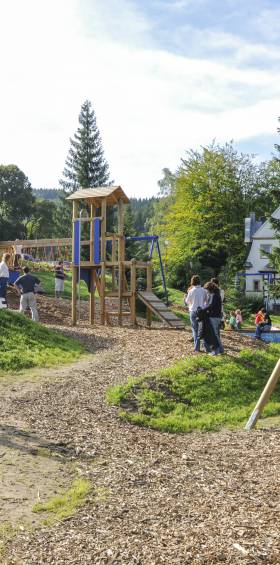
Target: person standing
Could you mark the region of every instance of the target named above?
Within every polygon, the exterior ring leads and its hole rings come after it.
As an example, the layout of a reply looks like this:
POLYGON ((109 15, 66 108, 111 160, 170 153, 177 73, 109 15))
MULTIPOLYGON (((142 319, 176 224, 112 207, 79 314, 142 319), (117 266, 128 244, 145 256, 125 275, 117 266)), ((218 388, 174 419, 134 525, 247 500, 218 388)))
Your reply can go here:
POLYGON ((235 312, 237 328, 239 331, 241 328, 241 326, 243 322, 242 314, 240 309, 237 309, 235 312))
POLYGON ((2 257, 2 261, 0 263, 0 298, 4 299, 6 302, 7 285, 9 281, 9 269, 8 264, 11 257, 12 256, 8 253, 4 253, 2 257))
POLYGON ((204 287, 209 293, 211 297, 209 308, 209 318, 216 337, 217 338, 218 346, 213 353, 214 355, 223 354, 224 352, 224 348, 222 344, 220 334, 220 330, 222 318, 222 302, 219 288, 216 284, 212 282, 208 282, 204 287))
POLYGON ((63 261, 59 261, 57 265, 55 267, 55 297, 58 298, 60 297, 64 290, 64 281, 66 277, 64 272, 63 261))
POLYGON ((32 316, 32 320, 39 321, 39 317, 37 309, 36 299, 35 294, 35 289, 36 285, 40 285, 40 280, 35 276, 31 275, 29 271, 29 267, 25 266, 23 269, 24 275, 20 276, 14 283, 20 295, 20 306, 19 311, 23 313, 29 308, 30 308, 32 316))
POLYGON ((207 292, 205 288, 201 287, 199 275, 194 275, 191 279, 191 284, 187 293, 184 298, 184 304, 188 307, 189 311, 192 330, 194 342, 194 350, 199 353, 200 349, 200 340, 198 336, 199 322, 197 316, 197 309, 200 308, 202 309, 206 307, 208 303, 208 296, 207 292))
POLYGON ((14 251, 14 268, 17 269, 20 267, 19 262, 21 258, 22 252, 22 245, 20 244, 18 239, 15 240, 14 251))

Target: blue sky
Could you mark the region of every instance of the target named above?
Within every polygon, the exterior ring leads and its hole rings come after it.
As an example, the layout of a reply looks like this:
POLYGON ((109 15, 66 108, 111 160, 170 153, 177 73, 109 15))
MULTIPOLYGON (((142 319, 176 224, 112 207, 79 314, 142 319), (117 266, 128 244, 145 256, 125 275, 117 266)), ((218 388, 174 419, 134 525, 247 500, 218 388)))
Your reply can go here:
POLYGON ((69 138, 75 132, 81 103, 87 98, 92 101, 112 177, 131 196, 148 196, 157 192, 157 182, 164 166, 175 170, 186 150, 210 143, 214 138, 221 144, 232 139, 240 150, 257 154, 257 160, 269 159, 278 139, 277 129, 280 112, 280 3, 271 0, 124 0, 0 0, 0 59, 2 76, 0 114, 0 162, 17 164, 27 175, 34 186, 57 187, 69 147, 69 138))

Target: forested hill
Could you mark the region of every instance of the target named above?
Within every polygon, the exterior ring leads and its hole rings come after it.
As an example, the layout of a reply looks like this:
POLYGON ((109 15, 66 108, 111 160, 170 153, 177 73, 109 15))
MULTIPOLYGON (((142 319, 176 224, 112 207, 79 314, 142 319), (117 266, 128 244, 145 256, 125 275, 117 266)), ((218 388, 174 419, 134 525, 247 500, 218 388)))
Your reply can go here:
POLYGON ((141 199, 134 198, 130 198, 130 202, 133 218, 133 223, 136 234, 140 234, 148 231, 148 226, 149 220, 153 217, 154 213, 154 204, 160 199, 155 197, 141 199))
POLYGON ((41 188, 37 188, 39 189, 32 189, 33 194, 36 198, 46 200, 58 200, 58 199, 61 192, 59 189, 52 188, 54 189, 41 188))
MULTIPOLYGON (((140 234, 148 232, 148 224, 150 220, 154 213, 154 205, 159 199, 155 197, 150 198, 141 198, 139 199, 135 198, 131 198, 130 202, 130 206, 132 215, 132 223, 135 233, 140 234)), ((33 189, 32 192, 36 199, 51 201, 58 201, 61 193, 60 189, 54 189, 40 188, 38 189, 33 189)))

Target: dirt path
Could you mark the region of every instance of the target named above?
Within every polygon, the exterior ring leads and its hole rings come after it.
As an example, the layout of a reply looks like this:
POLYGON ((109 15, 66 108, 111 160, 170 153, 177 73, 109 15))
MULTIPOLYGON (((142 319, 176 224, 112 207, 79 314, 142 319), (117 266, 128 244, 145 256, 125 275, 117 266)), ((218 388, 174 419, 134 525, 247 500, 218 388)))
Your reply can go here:
MULTIPOLYGON (((53 450, 62 450, 66 458, 79 466, 80 472, 91 480, 96 493, 104 493, 95 497, 71 519, 50 528, 40 528, 30 533, 24 529, 10 545, 4 564, 82 564, 103 563, 126 564, 199 564, 280 563, 279 525, 280 505, 279 485, 279 432, 225 432, 206 434, 197 433, 174 436, 132 426, 119 420, 115 409, 107 405, 104 395, 108 386, 125 380, 130 375, 136 375, 168 364, 192 351, 191 332, 177 332, 161 329, 154 330, 121 328, 65 328, 60 329, 85 342, 94 355, 70 367, 45 371, 43 380, 0 386, 0 406, 2 423, 12 431, 12 426, 26 430, 39 443, 51 444, 53 450)), ((234 355, 248 340, 237 335, 224 338, 229 353, 234 355)))

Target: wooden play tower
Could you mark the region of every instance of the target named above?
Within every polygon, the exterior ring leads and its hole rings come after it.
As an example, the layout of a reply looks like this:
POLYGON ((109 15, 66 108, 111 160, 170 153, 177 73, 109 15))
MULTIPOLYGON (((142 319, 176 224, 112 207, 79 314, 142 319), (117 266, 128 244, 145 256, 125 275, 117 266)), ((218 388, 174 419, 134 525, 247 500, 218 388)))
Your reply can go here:
POLYGON ((120 186, 113 186, 86 189, 79 189, 67 198, 73 201, 72 276, 72 324, 77 324, 77 305, 79 301, 77 290, 78 283, 82 278, 87 283, 90 297, 89 318, 90 324, 94 324, 96 319, 96 298, 99 297, 101 324, 110 324, 111 318, 117 316, 118 324, 122 325, 124 316, 129 317, 132 325, 136 325, 136 295, 144 303, 147 309, 147 326, 151 325, 152 313, 156 315, 168 325, 179 330, 185 326, 180 319, 176 317, 174 313, 169 311, 165 304, 152 293, 152 263, 148 261, 125 260, 124 207, 130 201, 120 186), (118 223, 116 233, 107 233, 107 216, 108 208, 113 206, 117 208, 118 223), (146 290, 137 291, 137 270, 145 271, 146 290), (112 305, 113 299, 117 306, 116 310, 112 311, 112 305), (112 299, 107 302, 106 298, 112 299))

